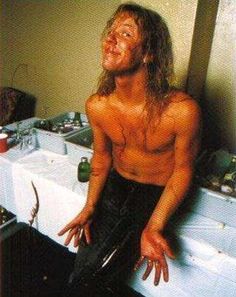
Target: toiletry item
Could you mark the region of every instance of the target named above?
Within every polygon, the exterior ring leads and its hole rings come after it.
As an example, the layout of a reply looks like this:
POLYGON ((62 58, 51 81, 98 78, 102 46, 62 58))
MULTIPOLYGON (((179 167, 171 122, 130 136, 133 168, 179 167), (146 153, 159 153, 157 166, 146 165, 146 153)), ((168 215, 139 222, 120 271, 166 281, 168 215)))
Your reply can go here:
POLYGON ((221 186, 221 191, 225 193, 231 193, 235 190, 236 182, 236 156, 233 156, 229 165, 224 175, 223 180, 221 186))
POLYGON ((88 162, 88 158, 86 157, 82 157, 80 162, 78 166, 78 180, 81 182, 87 182, 89 180, 90 172, 90 163, 88 162))
POLYGON ((3 153, 7 151, 8 149, 8 145, 7 141, 8 135, 5 133, 0 133, 0 153, 3 153))

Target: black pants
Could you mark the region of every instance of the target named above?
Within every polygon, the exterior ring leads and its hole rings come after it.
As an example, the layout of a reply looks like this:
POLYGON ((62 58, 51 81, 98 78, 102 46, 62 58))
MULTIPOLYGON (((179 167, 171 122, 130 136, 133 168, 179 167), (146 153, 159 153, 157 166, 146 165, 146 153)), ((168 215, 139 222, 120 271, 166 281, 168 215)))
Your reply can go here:
POLYGON ((165 187, 138 183, 134 181, 128 180, 119 175, 114 169, 110 173, 100 199, 98 203, 91 227, 92 242, 89 246, 83 241, 80 246, 76 257, 74 269, 70 279, 70 284, 82 285, 88 287, 100 284, 108 286, 114 285, 126 280, 140 255, 140 236, 152 213, 162 192, 165 187))

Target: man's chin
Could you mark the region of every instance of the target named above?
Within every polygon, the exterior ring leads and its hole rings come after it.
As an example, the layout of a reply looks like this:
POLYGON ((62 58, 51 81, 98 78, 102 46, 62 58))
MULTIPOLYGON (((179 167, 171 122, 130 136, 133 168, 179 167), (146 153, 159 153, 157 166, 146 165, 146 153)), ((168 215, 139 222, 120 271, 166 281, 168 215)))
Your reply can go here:
POLYGON ((125 68, 121 69, 105 66, 107 65, 102 65, 103 69, 109 73, 110 75, 115 76, 122 76, 131 75, 135 73, 140 67, 140 64, 137 64, 129 68, 125 68))

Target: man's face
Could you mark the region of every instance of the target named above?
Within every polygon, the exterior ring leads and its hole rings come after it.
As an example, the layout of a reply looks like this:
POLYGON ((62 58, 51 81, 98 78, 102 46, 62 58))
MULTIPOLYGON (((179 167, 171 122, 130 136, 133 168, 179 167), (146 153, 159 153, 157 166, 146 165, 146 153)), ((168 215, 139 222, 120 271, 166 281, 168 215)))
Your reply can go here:
POLYGON ((104 69, 118 74, 121 73, 130 72, 136 70, 141 65, 143 60, 142 49, 142 44, 141 35, 138 26, 135 21, 133 17, 127 13, 122 13, 115 19, 102 43, 102 65, 104 69))

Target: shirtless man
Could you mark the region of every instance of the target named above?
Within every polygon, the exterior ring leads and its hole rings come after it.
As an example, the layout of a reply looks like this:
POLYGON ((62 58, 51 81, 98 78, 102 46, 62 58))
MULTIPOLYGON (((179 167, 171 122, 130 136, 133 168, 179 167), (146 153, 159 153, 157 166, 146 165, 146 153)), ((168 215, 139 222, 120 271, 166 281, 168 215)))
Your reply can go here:
MULTIPOLYGON (((135 212, 133 205, 140 204, 134 221, 142 216, 141 211, 149 213, 140 226, 138 253, 140 257, 137 264, 136 269, 145 261, 147 265, 143 278, 147 278, 154 268, 154 285, 158 284, 162 272, 164 281, 168 281, 168 269, 165 255, 174 259, 174 255, 163 235, 163 231, 169 219, 184 198, 190 186, 194 169, 194 161, 198 152, 200 135, 200 110, 195 101, 185 93, 171 87, 169 82, 172 72, 172 56, 170 39, 167 27, 159 15, 138 5, 122 4, 108 23, 103 37, 102 48, 102 64, 104 71, 97 93, 87 100, 86 109, 94 134, 94 154, 91 162, 92 166, 87 202, 83 209, 58 235, 70 231, 64 244, 68 245, 74 236, 74 246, 78 246, 83 231, 88 245, 92 244, 96 233, 91 237, 91 223, 94 219, 94 214, 100 200, 107 200, 101 198, 104 189, 109 179, 113 179, 111 183, 113 188, 108 199, 113 199, 113 191, 121 192, 122 183, 114 184, 116 180, 135 184, 139 189, 132 201, 130 216, 135 212), (136 198, 140 193, 143 188, 153 187, 148 197, 136 198), (148 211, 143 206, 151 200, 155 202, 148 211)), ((128 193, 127 188, 119 199, 128 193)))

